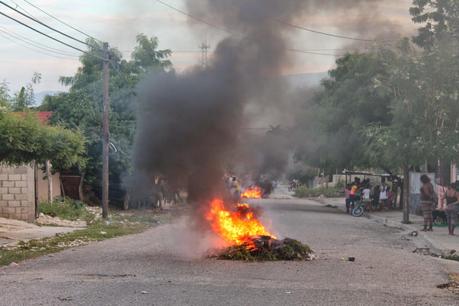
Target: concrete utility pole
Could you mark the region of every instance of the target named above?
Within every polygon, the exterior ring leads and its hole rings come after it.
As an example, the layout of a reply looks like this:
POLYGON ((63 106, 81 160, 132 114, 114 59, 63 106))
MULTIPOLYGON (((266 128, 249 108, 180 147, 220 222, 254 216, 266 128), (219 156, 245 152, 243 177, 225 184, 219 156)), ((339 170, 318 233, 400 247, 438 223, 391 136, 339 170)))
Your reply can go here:
POLYGON ((109 204, 109 142, 110 138, 109 125, 110 101, 109 96, 109 81, 110 77, 109 64, 109 47, 108 43, 104 43, 103 46, 104 55, 103 66, 103 148, 102 152, 103 156, 103 169, 102 196, 102 203, 103 217, 104 219, 108 218, 109 204))

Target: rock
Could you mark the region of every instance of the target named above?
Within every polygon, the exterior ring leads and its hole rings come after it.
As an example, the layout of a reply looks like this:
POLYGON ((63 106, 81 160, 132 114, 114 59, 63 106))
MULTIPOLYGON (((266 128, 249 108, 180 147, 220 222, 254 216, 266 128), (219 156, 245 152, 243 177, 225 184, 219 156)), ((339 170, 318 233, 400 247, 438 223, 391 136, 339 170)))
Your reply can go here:
POLYGON ((149 292, 147 291, 141 291, 141 294, 149 294, 149 292))
POLYGON ((15 262, 11 262, 13 263, 10 263, 9 267, 17 267, 20 265, 15 262))

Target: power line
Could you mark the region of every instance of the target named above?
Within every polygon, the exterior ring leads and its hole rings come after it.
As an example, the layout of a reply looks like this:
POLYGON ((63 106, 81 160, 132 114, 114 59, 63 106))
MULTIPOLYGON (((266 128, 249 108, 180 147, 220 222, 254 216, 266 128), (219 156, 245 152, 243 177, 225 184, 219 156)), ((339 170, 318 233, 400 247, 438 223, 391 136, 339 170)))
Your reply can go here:
POLYGON ((48 51, 43 51, 43 50, 36 47, 35 48, 31 47, 26 44, 21 43, 15 40, 11 37, 10 33, 0 30, 0 35, 4 37, 6 39, 16 44, 18 44, 24 47, 25 48, 44 55, 56 58, 63 59, 67 58, 70 56, 65 56, 54 54, 48 51))
MULTIPOLYGON (((275 20, 280 23, 297 29, 306 31, 317 34, 336 38, 368 42, 377 42, 373 39, 369 39, 353 37, 325 32, 312 29, 297 25, 281 20, 275 20)), ((232 34, 232 32, 222 27, 218 26, 200 18, 194 16, 169 4, 164 2, 160 0, 155 0, 159 3, 190 18, 205 24, 211 27, 213 27, 219 30, 227 33, 232 34)))
POLYGON ((301 53, 314 55, 327 56, 333 56, 331 57, 341 56, 338 54, 324 53, 312 51, 296 49, 288 49, 286 50, 290 52, 301 53))
POLYGON ((225 32, 229 34, 233 34, 230 31, 224 28, 209 22, 200 18, 194 16, 182 10, 171 5, 160 0, 156 0, 156 1, 164 6, 165 6, 188 17, 194 20, 202 23, 219 30, 225 32))
POLYGON ((47 34, 28 25, 6 14, 2 12, 0 12, 0 15, 2 15, 8 18, 9 19, 14 21, 36 32, 51 39, 64 45, 68 47, 83 53, 87 53, 87 52, 77 47, 75 47, 54 37, 47 34))
POLYGON ((100 40, 75 27, 76 26, 73 26, 53 15, 49 13, 27 0, 22 0, 31 6, 42 12, 51 18, 68 27, 76 31, 81 34, 85 35, 86 37, 91 38, 97 41, 101 42, 100 40))
POLYGON ((65 33, 50 26, 31 16, 20 11, 13 7, 2 1, 0 1, 0 5, 1 4, 7 7, 25 17, 43 26, 60 34, 68 38, 85 45, 90 46, 85 42, 83 41, 73 37, 65 33))
POLYGON ((18 40, 22 41, 37 48, 39 48, 47 51, 66 56, 73 57, 79 57, 79 56, 69 53, 66 52, 62 50, 54 48, 38 42, 32 40, 24 36, 14 32, 6 30, 5 28, 0 27, 0 31, 1 31, 6 34, 13 37, 18 40))
POLYGON ((336 38, 352 40, 358 41, 371 42, 376 42, 376 40, 372 39, 359 38, 336 34, 329 33, 312 29, 301 26, 294 24, 281 20, 277 20, 279 23, 301 30, 321 35, 323 35, 336 38))

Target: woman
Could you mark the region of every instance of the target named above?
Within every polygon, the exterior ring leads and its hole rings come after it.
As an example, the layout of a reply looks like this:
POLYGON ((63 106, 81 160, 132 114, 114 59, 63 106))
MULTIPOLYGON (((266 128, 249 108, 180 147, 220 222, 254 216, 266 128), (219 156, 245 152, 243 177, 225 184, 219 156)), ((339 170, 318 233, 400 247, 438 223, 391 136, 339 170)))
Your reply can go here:
POLYGON ((457 211, 458 205, 459 195, 455 188, 456 188, 455 183, 454 183, 450 185, 445 193, 444 197, 446 200, 447 206, 446 213, 448 225, 449 233, 449 235, 454 235, 454 233, 458 218, 458 209, 457 211))
POLYGON ((426 175, 422 175, 420 179, 422 184, 420 191, 421 195, 421 206, 423 214, 424 220, 424 227, 423 231, 433 231, 433 220, 434 198, 435 196, 434 189, 429 177, 426 175))

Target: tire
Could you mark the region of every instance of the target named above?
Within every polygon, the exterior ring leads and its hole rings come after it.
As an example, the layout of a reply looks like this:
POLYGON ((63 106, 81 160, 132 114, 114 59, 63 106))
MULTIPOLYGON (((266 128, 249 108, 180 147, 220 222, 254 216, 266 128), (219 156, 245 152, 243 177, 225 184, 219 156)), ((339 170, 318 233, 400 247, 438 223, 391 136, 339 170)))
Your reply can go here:
POLYGON ((365 211, 363 206, 361 205, 360 205, 356 207, 352 210, 352 216, 356 217, 360 217, 363 216, 363 215, 365 211))

